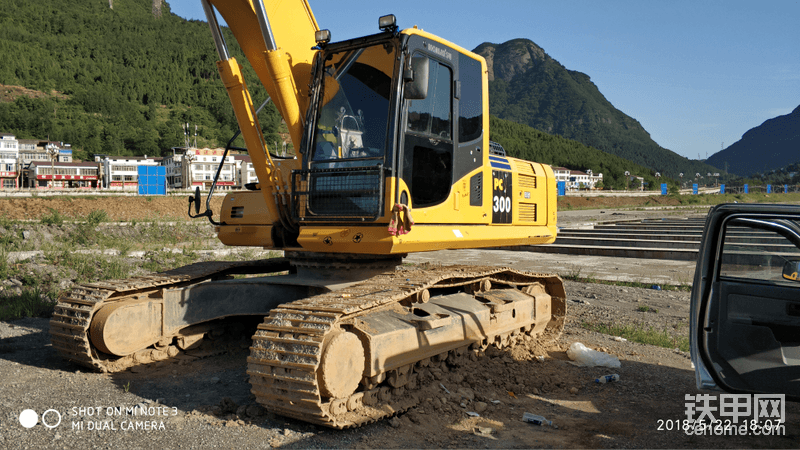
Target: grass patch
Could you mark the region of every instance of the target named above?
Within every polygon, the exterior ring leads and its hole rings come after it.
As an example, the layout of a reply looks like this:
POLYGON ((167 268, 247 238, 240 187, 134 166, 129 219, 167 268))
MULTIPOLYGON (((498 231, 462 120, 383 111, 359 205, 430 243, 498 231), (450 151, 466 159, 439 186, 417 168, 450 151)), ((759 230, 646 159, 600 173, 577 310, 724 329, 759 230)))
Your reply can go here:
POLYGON ((11 219, 4 215, 0 216, 0 228, 3 228, 7 230, 11 228, 11 227, 15 222, 11 219))
POLYGON ((102 280, 127 278, 134 268, 122 258, 114 256, 78 253, 70 250, 63 250, 52 252, 45 252, 45 258, 53 265, 70 269, 75 272, 74 281, 78 283, 92 282, 102 280))
MULTIPOLYGON (((578 282, 602 284, 615 286, 648 289, 653 289, 654 284, 648 283, 624 281, 601 280, 597 279, 592 275, 582 276, 580 269, 574 269, 574 268, 565 274, 558 274, 564 279, 578 282)), ((656 285, 665 291, 674 291, 691 292, 692 284, 669 285, 665 285, 656 285)))
POLYGON ((25 289, 18 295, 6 293, 0 293, 0 321, 8 321, 15 320, 26 317, 51 317, 56 302, 51 300, 38 288, 25 289))
POLYGON ((0 247, 0 279, 4 280, 8 279, 11 271, 11 268, 8 262, 8 252, 4 248, 0 247))
POLYGON ((40 222, 45 225, 62 225, 65 219, 65 217, 57 210, 53 208, 49 208, 49 213, 42 216, 40 222))
POLYGON ((92 227, 95 227, 101 223, 108 221, 108 215, 106 211, 101 209, 97 209, 91 211, 85 218, 87 224, 92 227))
POLYGON ((566 274, 560 274, 561 277, 567 280, 574 281, 584 282, 589 283, 596 283, 600 280, 595 279, 593 273, 586 276, 582 276, 582 268, 576 265, 572 265, 566 274))
POLYGON ((646 305, 642 305, 637 308, 639 312, 649 312, 658 313, 658 309, 650 307, 651 306, 646 305))
POLYGON ((665 330, 656 330, 651 327, 628 325, 612 325, 583 322, 581 326, 586 329, 604 334, 622 337, 630 341, 672 349, 677 348, 682 351, 687 352, 690 348, 690 341, 688 336, 673 336, 665 330))
POLYGON ((199 258, 195 252, 185 250, 178 252, 157 250, 155 251, 147 251, 144 256, 144 260, 141 264, 142 268, 149 272, 160 272, 180 267, 196 262, 199 258))

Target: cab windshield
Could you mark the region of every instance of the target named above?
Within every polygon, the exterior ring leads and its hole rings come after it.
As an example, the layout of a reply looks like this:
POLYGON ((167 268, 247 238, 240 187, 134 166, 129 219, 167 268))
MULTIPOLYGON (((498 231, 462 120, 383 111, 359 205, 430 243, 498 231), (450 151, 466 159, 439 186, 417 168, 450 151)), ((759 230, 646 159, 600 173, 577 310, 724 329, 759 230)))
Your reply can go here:
POLYGON ((321 105, 316 123, 312 168, 351 167, 372 166, 376 163, 375 159, 383 160, 385 152, 389 106, 395 60, 395 47, 391 44, 381 44, 360 49, 328 54, 325 61, 322 84, 321 105))

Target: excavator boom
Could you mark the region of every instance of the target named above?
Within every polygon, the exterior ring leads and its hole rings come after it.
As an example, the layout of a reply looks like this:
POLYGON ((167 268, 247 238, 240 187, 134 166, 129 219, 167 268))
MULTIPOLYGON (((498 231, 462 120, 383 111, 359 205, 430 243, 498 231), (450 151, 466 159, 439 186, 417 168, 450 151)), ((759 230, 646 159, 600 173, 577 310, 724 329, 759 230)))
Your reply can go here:
MULTIPOLYGON (((298 149, 303 130, 302 117, 308 106, 308 88, 314 54, 315 33, 320 29, 306 0, 276 1, 250 0, 200 0, 210 6, 214 6, 227 23, 259 79, 286 122, 293 143, 298 149)), ((213 24, 216 20, 210 18, 209 23, 212 27, 212 32, 217 33, 213 24)), ((206 8, 207 16, 213 12, 206 8)), ((243 131, 246 126, 239 125, 243 131)))

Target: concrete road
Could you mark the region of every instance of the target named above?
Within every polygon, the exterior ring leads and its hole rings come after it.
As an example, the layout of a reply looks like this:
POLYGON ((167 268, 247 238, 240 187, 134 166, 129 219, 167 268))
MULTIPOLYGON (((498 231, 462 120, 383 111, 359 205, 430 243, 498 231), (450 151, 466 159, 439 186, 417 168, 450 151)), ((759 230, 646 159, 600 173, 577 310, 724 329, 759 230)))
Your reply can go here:
POLYGON ((601 280, 637 282, 648 284, 691 285, 693 280, 696 262, 692 261, 661 260, 553 254, 511 250, 492 250, 472 249, 470 250, 448 250, 411 254, 404 261, 414 263, 466 264, 502 266, 526 271, 544 273, 556 273, 563 276, 576 276, 601 280))

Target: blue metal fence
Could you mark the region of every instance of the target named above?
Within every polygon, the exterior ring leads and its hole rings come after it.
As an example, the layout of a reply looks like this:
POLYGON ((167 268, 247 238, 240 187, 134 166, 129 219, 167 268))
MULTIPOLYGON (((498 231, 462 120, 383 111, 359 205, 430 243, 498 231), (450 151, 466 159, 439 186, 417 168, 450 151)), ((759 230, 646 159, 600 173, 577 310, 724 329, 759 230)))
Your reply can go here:
POLYGON ((166 195, 166 167, 162 166, 138 166, 138 191, 139 195, 166 195))

